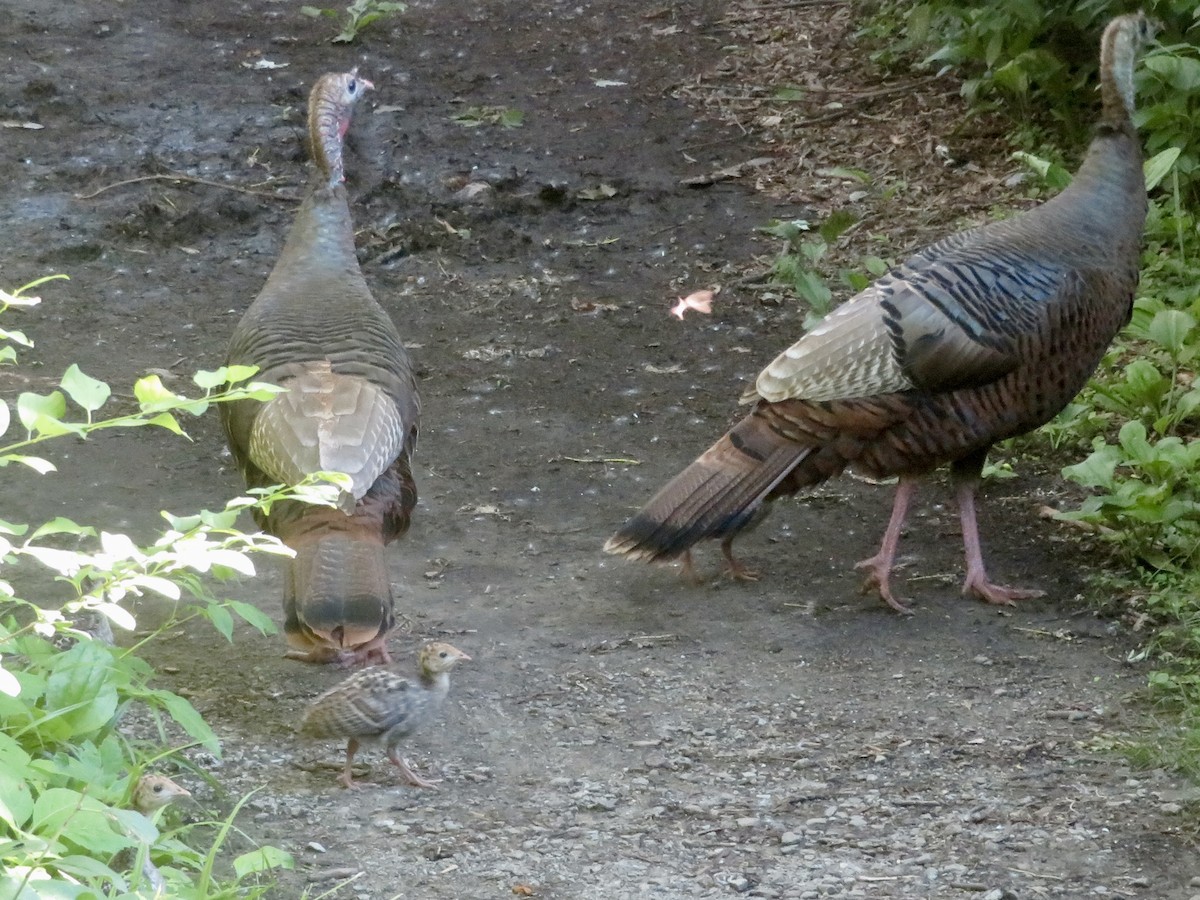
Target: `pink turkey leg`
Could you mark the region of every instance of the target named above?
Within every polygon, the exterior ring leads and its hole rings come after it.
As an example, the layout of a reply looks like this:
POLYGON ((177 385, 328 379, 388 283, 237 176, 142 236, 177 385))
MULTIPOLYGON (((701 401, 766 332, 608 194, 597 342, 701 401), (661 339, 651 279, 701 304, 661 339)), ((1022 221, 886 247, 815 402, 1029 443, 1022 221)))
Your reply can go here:
POLYGON ((1014 605, 1017 600, 1032 599, 1044 596, 1044 591, 1015 588, 991 583, 987 576, 980 546, 976 514, 975 495, 977 484, 974 480, 959 485, 958 501, 967 567, 967 572, 962 591, 966 595, 973 595, 990 603, 1000 605, 1014 605))
POLYGON ((856 568, 866 570, 867 574, 862 586, 864 592, 875 588, 883 600, 896 611, 906 615, 912 615, 912 609, 892 594, 889 583, 901 531, 907 516, 909 504, 916 490, 917 479, 901 475, 896 492, 891 515, 880 549, 877 554, 856 564, 856 568))

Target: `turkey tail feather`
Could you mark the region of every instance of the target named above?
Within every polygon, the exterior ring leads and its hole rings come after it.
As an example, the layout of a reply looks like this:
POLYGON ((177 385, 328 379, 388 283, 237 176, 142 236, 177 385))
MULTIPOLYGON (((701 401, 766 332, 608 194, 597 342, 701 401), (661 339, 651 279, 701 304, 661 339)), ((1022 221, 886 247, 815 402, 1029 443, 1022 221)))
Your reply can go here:
POLYGON ((290 645, 297 650, 307 650, 321 645, 347 652, 386 636, 394 624, 393 601, 383 542, 378 536, 344 530, 313 530, 292 539, 289 544, 297 554, 290 564, 285 602, 286 619, 285 630, 290 645))
POLYGON ((745 419, 666 485, 605 544, 604 551, 646 561, 673 559, 704 538, 733 535, 748 523, 762 502, 815 448, 776 439, 764 448, 761 424, 753 416, 745 419), (747 440, 746 431, 757 430, 756 440, 747 440))

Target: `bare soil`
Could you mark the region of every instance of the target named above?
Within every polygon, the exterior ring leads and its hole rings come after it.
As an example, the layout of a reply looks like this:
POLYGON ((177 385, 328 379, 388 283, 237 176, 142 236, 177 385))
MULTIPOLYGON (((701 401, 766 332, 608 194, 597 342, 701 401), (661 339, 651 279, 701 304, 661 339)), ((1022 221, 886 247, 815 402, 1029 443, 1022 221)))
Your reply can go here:
MULTIPOLYGON (((738 547, 763 580, 688 588, 671 572, 606 559, 598 550, 611 529, 727 427, 745 381, 799 333, 803 311, 754 280, 776 248, 756 227, 859 203, 859 248, 892 258, 985 212, 1001 191, 1003 146, 984 120, 964 134, 953 85, 882 82, 853 43, 854 22, 843 4, 765 4, 422 0, 349 46, 330 44, 332 23, 300 16, 297 2, 8 2, 0 102, 4 247, 0 281, 9 289, 48 272, 69 273, 20 324, 38 345, 1 383, 5 396, 51 385, 70 361, 126 390, 138 374, 160 369, 182 390, 194 369, 218 366, 232 328, 270 270, 306 180, 302 101, 317 75, 358 65, 378 86, 351 128, 348 170, 365 274, 418 360, 425 414, 416 472, 422 498, 410 534, 391 553, 403 626, 391 646, 406 667, 422 640, 446 638, 475 657, 459 671, 442 720, 405 749, 422 770, 445 778, 438 791, 406 789, 376 753, 362 756, 376 785, 351 794, 334 784, 339 746, 299 743, 292 730, 306 701, 344 673, 282 660, 283 639, 241 631, 230 645, 201 625, 174 632, 151 652, 167 686, 189 695, 224 739, 223 760, 190 754, 212 781, 181 775, 209 816, 258 787, 239 823, 250 837, 296 854, 273 896, 333 895, 358 898, 621 897, 1190 898, 1200 894, 1187 787, 1161 772, 1134 772, 1108 748, 1137 717, 1145 669, 1126 660, 1138 637, 1092 615, 1081 596, 1098 562, 1075 534, 1036 515, 1065 491, 1052 469, 989 484, 981 524, 995 577, 1045 588, 1049 598, 1002 611, 963 598, 957 517, 943 484, 921 494, 905 541, 903 590, 918 610, 907 620, 860 593, 853 562, 872 553, 885 523, 891 490, 846 479, 779 509, 738 547), (452 117, 486 105, 522 111, 522 127, 462 126, 452 117), (676 296, 721 285, 713 316, 668 317, 676 296), (772 112, 769 102, 780 82, 805 86, 805 105, 772 112), (696 187, 682 182, 765 156, 738 177, 696 187), (859 166, 876 179, 867 187, 831 166, 859 166), (174 172, 218 183, 139 180, 174 172)), ((214 415, 190 424, 191 443, 143 430, 65 447, 53 479, 5 470, 5 519, 34 522, 60 513, 149 536, 161 511, 219 507, 240 489, 214 415)), ((264 559, 261 576, 228 589, 279 617, 280 569, 264 559)), ((162 613, 148 600, 138 614, 151 623, 162 613)))

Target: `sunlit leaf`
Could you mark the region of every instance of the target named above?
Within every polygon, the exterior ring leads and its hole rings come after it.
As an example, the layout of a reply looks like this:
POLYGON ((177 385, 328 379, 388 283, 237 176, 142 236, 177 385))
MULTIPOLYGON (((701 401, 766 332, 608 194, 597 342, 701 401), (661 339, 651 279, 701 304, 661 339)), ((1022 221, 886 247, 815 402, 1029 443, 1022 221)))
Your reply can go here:
POLYGON ((100 409, 107 401, 111 394, 111 390, 106 383, 83 373, 77 364, 73 364, 66 370, 59 384, 75 403, 90 413, 100 409))
POLYGON ((164 409, 173 408, 182 400, 186 399, 166 388, 157 374, 141 377, 134 385, 134 393, 143 412, 156 412, 164 409))
POLYGON ((147 420, 146 424, 163 428, 182 437, 188 437, 174 416, 169 413, 163 412, 147 420))
POLYGON ((75 551, 47 547, 33 546, 26 546, 20 551, 25 555, 32 557, 53 570, 69 578, 75 575, 82 567, 90 562, 91 558, 86 554, 75 551))
POLYGON ((5 462, 17 462, 35 470, 40 474, 46 474, 57 470, 55 466, 47 460, 42 458, 17 454, 9 454, 2 458, 5 462))
POLYGON ((18 696, 20 692, 20 683, 12 673, 0 666, 0 692, 12 697, 18 696))
POLYGON ((254 565, 247 554, 235 550, 215 549, 209 552, 211 562, 215 565, 225 566, 238 572, 243 575, 252 577, 256 574, 254 565))
POLYGON ((180 587, 175 582, 165 578, 149 575, 140 575, 129 579, 128 584, 146 588, 172 600, 179 600, 182 596, 180 587))
POLYGON ((18 396, 17 405, 18 417, 27 431, 45 436, 54 436, 66 434, 85 434, 82 425, 61 421, 67 410, 66 397, 61 391, 54 391, 46 395, 24 392, 18 396))

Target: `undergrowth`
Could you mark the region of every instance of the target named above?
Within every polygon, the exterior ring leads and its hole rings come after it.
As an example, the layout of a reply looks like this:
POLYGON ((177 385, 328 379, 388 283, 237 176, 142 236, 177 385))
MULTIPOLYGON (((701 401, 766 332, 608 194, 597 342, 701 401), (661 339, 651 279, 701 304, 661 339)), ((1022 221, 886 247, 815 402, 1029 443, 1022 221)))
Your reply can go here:
MULTIPOLYGON (((52 608, 20 598, 11 582, 0 578, 0 896, 17 900, 76 897, 257 897, 269 889, 271 869, 292 865, 289 855, 275 847, 261 847, 228 860, 225 844, 245 797, 228 815, 162 829, 160 819, 128 808, 133 783, 150 767, 193 768, 185 751, 195 746, 216 757, 221 749, 214 732, 185 697, 156 686, 156 672, 138 653, 144 645, 189 619, 205 619, 230 641, 238 617, 263 632, 274 630, 269 618, 252 605, 213 595, 211 581, 254 572, 251 554, 290 552, 271 536, 241 533, 234 523, 240 511, 292 497, 328 503, 336 490, 323 483, 237 498, 218 511, 179 516, 163 512, 164 530, 147 546, 99 525, 81 524, 62 516, 34 525, 0 520, 0 575, 20 570, 23 582, 62 599, 52 608), (168 621, 156 632, 125 647, 111 640, 112 630, 131 635, 136 624, 127 601, 142 596, 162 598, 168 621), (121 727, 133 712, 145 724, 134 730, 121 727), (154 869, 163 884, 161 893, 150 886, 154 869)), ((49 393, 22 392, 13 404, 0 399, 0 466, 9 478, 56 478, 57 466, 45 453, 56 442, 85 439, 102 429, 156 427, 183 436, 180 416, 200 416, 214 403, 271 396, 278 388, 248 382, 255 369, 236 366, 194 376, 201 395, 190 398, 167 389, 155 374, 139 379, 133 387, 136 410, 106 415, 112 393, 108 385, 71 365, 49 393)), ((0 363, 14 363, 18 347, 32 346, 24 331, 0 328, 0 363)), ((0 291, 0 314, 39 303, 27 292, 45 279, 10 293, 0 291)))

